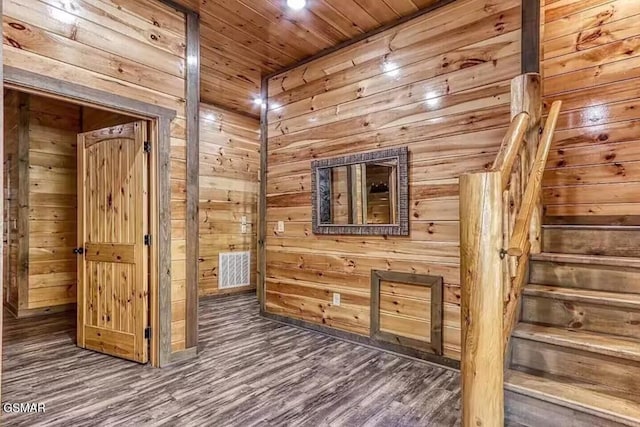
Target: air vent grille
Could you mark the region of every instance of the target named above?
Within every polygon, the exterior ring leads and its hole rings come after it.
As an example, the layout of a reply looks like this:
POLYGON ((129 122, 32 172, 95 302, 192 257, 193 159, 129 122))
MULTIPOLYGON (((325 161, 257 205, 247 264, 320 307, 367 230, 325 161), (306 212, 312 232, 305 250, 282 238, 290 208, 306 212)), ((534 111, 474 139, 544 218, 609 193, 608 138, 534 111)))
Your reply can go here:
POLYGON ((218 287, 221 289, 235 288, 250 285, 250 252, 246 251, 247 252, 239 252, 219 253, 219 264, 218 287))

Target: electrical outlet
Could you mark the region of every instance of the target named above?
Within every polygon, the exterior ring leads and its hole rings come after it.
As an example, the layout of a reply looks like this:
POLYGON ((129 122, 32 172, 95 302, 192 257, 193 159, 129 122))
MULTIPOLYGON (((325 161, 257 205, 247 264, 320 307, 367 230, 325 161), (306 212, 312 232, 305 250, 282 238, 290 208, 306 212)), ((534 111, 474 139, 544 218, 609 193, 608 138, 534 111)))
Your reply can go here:
POLYGON ((243 225, 247 225, 247 216, 242 216, 241 219, 241 224, 243 225))
POLYGON ((242 224, 241 227, 241 232, 242 234, 246 234, 247 232, 247 226, 246 224, 242 224))
POLYGON ((278 221, 277 226, 277 232, 282 233, 285 231, 285 226, 284 221, 278 221))
POLYGON ((340 293, 333 293, 333 305, 336 306, 340 306, 341 302, 341 297, 340 293))

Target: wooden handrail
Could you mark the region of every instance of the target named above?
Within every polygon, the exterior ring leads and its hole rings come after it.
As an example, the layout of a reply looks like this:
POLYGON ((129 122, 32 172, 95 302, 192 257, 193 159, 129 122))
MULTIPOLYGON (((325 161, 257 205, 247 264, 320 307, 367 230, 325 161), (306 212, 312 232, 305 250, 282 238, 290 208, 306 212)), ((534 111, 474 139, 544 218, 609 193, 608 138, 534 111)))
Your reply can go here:
POLYGON ((534 210, 537 204, 541 191, 542 180, 559 115, 562 102, 557 100, 552 105, 538 148, 535 160, 531 169, 528 182, 516 220, 513 233, 509 242, 508 255, 515 256, 521 257, 525 252, 525 245, 529 239, 529 229, 534 210))
POLYGON ((501 172, 502 187, 503 191, 508 185, 515 160, 524 142, 524 136, 528 128, 530 120, 530 115, 525 112, 521 112, 512 120, 509 128, 504 138, 500 149, 492 167, 491 171, 501 172))
MULTIPOLYGON (((528 259, 521 259, 518 263, 515 277, 511 280, 512 285, 509 290, 504 308, 504 312, 502 342, 502 348, 506 356, 511 335, 517 321, 517 317, 519 301, 525 285, 526 283, 526 276, 528 272, 528 259)), ((525 251, 528 253, 531 245, 530 241, 526 241, 525 251)))
POLYGON ((460 246, 462 337, 461 377, 462 381, 462 424, 466 427, 504 425, 504 391, 503 376, 509 340, 518 318, 518 306, 527 280, 530 255, 540 250, 542 180, 561 106, 560 102, 553 102, 543 133, 539 132, 542 114, 541 77, 537 74, 524 74, 512 79, 512 120, 490 171, 466 174, 460 177, 460 246))

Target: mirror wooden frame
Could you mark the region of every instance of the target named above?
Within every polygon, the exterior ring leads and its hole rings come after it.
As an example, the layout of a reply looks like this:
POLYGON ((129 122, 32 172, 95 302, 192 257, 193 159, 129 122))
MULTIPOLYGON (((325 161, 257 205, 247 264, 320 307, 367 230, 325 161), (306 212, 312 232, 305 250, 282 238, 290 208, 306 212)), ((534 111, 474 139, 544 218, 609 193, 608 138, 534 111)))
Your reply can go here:
POLYGON ((408 158, 408 147, 400 147, 372 152, 368 152, 327 159, 316 160, 311 163, 312 207, 312 230, 314 234, 329 235, 384 235, 409 236, 408 158), (318 178, 321 171, 330 168, 362 163, 369 163, 383 160, 397 160, 398 164, 398 224, 375 224, 365 225, 343 224, 321 224, 320 219, 320 182, 318 178))

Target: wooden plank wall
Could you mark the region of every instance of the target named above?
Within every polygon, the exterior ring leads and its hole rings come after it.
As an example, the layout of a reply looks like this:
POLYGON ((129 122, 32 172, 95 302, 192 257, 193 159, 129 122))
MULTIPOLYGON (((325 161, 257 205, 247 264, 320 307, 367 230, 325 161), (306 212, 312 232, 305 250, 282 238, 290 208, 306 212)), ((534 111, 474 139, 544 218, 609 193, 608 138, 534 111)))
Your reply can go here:
POLYGON ((395 335, 429 343, 431 339, 431 289, 427 287, 401 283, 380 281, 380 306, 379 321, 380 331, 395 335), (401 319, 397 314, 398 306, 402 307, 404 315, 401 319))
POLYGON ((85 132, 96 130, 137 121, 138 119, 117 113, 88 107, 82 107, 82 131, 85 132))
MULTIPOLYGON (((266 271, 266 308, 269 312, 365 335, 369 335, 370 269, 381 269, 443 276, 445 281, 444 328, 444 355, 459 360, 460 347, 458 178, 462 173, 483 170, 492 163, 510 118, 510 80, 521 72, 521 0, 492 1, 460 0, 351 46, 273 78, 269 81, 266 271), (410 237, 315 236, 311 232, 310 161, 314 159, 404 145, 410 148, 410 237), (342 293, 341 306, 332 306, 332 292, 342 293), (285 233, 275 232, 277 221, 285 221, 285 233)), ((398 320, 418 321, 423 318, 399 309, 395 315, 398 320)))
POLYGON ((4 157, 4 179, 3 183, 4 189, 4 222, 5 226, 3 240, 3 257, 3 288, 4 296, 3 300, 13 314, 18 313, 18 304, 19 298, 17 277, 18 223, 18 154, 17 147, 19 116, 19 98, 17 92, 4 90, 4 145, 3 149, 4 157))
POLYGON ((28 310, 76 303, 77 257, 72 251, 77 245, 77 157, 76 153, 77 141, 77 134, 81 132, 81 107, 61 101, 32 95, 22 95, 28 97, 29 113, 28 126, 28 197, 27 204, 29 213, 28 236, 28 310))
POLYGON ((12 269, 6 276, 10 287, 10 305, 13 313, 22 316, 43 313, 47 310, 73 309, 76 301, 77 257, 72 251, 77 245, 76 231, 77 227, 77 134, 83 131, 129 122, 135 119, 115 113, 84 107, 56 99, 26 94, 8 89, 5 108, 10 126, 6 129, 5 148, 6 156, 13 157, 8 169, 13 178, 8 181, 13 190, 12 196, 6 201, 11 211, 10 217, 19 226, 18 206, 23 206, 27 215, 25 230, 10 230, 9 237, 15 249, 9 252, 14 261, 7 266, 12 269), (17 135, 23 125, 25 126, 24 156, 18 161, 19 143, 17 135), (14 123, 19 113, 19 102, 23 102, 26 110, 24 123, 14 123), (21 161, 24 165, 25 175, 19 187, 18 171, 21 161), (21 280, 25 281, 23 295, 13 290, 21 280), (17 249, 19 244, 24 244, 24 257, 17 249), (22 270, 26 271, 24 277, 16 273, 22 270), (17 190, 23 184, 25 188, 22 193, 17 190))
POLYGON ((543 54, 544 96, 547 106, 558 99, 563 101, 563 108, 544 180, 547 222, 589 222, 607 224, 638 222, 640 208, 640 2, 623 0, 582 1, 578 0, 547 0, 543 15, 544 19, 543 54))
POLYGON ((199 290, 200 296, 206 296, 247 291, 256 288, 257 204, 259 185, 260 125, 258 120, 212 106, 200 104, 200 187, 199 196, 200 213, 199 290), (218 256, 220 252, 233 252, 236 251, 251 251, 251 286, 222 291, 218 290, 218 256), (243 216, 247 217, 247 232, 243 234, 241 225, 243 216))
POLYGON ((112 0, 85 0, 73 2, 72 6, 65 6, 65 2, 50 0, 5 0, 3 4, 4 64, 161 106, 177 111, 177 116, 171 126, 172 146, 171 182, 172 186, 172 351, 185 349, 185 207, 186 199, 185 186, 185 16, 154 0, 142 0, 123 2, 112 0))
POLYGON ((243 1, 217 0, 176 0, 182 4, 199 12, 201 17, 202 59, 201 98, 203 102, 214 103, 225 108, 256 116, 260 115, 260 106, 253 103, 253 99, 260 96, 261 76, 267 75, 376 28, 390 23, 430 6, 440 0, 339 0, 309 1, 302 11, 294 11, 286 5, 286 1, 263 0, 243 1))

